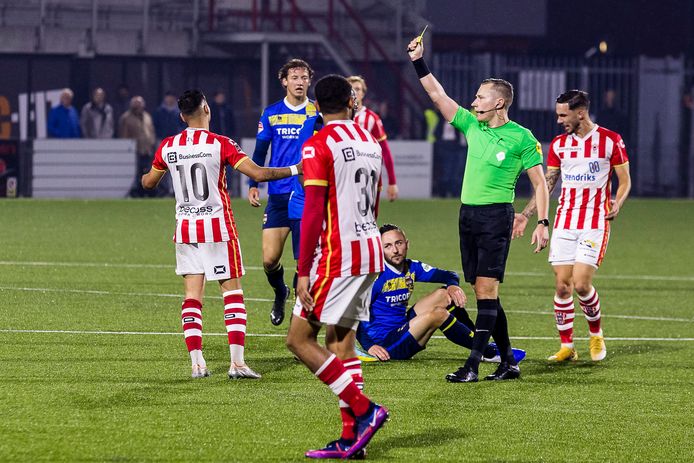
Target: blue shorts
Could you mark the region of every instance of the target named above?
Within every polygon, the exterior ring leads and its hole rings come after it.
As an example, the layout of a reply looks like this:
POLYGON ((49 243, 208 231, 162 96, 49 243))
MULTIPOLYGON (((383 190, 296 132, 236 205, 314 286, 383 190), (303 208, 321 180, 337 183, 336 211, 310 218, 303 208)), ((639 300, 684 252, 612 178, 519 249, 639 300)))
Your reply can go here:
POLYGON ((289 224, 291 232, 292 238, 292 242, 293 256, 295 260, 299 260, 300 240, 300 231, 301 219, 289 219, 289 224))
POLYGON ((288 216, 288 204, 290 193, 285 194, 273 194, 269 195, 267 205, 264 212, 263 221, 263 229, 275 228, 290 227, 288 216))
POLYGON ((425 349, 425 346, 420 346, 413 336, 409 332, 409 319, 404 325, 390 332, 380 344, 384 348, 388 351, 392 360, 406 360, 411 358, 419 352, 425 349))

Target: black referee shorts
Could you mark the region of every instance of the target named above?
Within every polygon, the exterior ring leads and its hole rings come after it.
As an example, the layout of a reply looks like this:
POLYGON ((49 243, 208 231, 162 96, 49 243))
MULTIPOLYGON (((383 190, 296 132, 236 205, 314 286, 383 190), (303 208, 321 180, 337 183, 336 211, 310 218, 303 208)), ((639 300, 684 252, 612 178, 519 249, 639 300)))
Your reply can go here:
POLYGON ((506 203, 480 206, 461 205, 459 217, 459 230, 461 258, 465 281, 474 285, 477 277, 488 277, 503 282, 506 263, 510 247, 514 217, 513 205, 506 203))

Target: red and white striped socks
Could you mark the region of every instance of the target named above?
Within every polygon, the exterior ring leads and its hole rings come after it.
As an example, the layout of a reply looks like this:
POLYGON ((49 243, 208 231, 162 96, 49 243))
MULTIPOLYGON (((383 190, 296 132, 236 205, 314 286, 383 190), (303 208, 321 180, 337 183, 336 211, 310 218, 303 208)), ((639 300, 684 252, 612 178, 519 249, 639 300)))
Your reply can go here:
POLYGON ((361 392, 351 374, 345 367, 335 354, 332 354, 315 373, 318 378, 328 386, 339 399, 348 405, 356 416, 360 416, 368 412, 371 401, 361 392))
POLYGON ((564 300, 555 294, 554 299, 554 309, 556 324, 561 340, 561 344, 563 347, 574 348, 573 337, 573 325, 575 314, 573 297, 564 300))
POLYGON ((224 319, 228 336, 228 341, 230 350, 231 362, 237 365, 245 365, 244 352, 247 317, 243 296, 243 289, 228 291, 223 293, 224 309, 224 319))
POLYGON ((202 354, 202 305, 200 301, 193 299, 184 299, 182 306, 182 324, 186 345, 190 355, 192 365, 199 365, 205 368, 206 364, 202 354))
MULTIPOLYGON (((342 431, 341 438, 347 440, 353 440, 356 438, 354 426, 356 421, 354 414, 347 403, 340 398, 339 402, 341 417, 343 426, 342 431)), ((344 368, 351 376, 358 389, 363 392, 364 387, 364 383, 361 366, 361 361, 357 358, 350 358, 343 361, 344 368)))
POLYGON ((599 295, 593 286, 587 296, 582 298, 579 294, 579 302, 589 326, 590 336, 601 336, 603 335, 601 327, 601 312, 599 295))

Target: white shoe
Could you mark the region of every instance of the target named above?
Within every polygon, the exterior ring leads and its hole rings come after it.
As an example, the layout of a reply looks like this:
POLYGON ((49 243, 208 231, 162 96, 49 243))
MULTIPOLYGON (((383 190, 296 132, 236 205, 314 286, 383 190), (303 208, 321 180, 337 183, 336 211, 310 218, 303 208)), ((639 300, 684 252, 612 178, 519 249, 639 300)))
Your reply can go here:
POLYGON ((198 364, 192 366, 192 375, 191 373, 192 378, 198 378, 209 377, 210 373, 206 366, 202 366, 198 364))
POLYGON ((253 370, 246 364, 240 365, 232 364, 228 372, 228 377, 231 379, 241 379, 245 378, 250 379, 260 379, 261 375, 253 370))

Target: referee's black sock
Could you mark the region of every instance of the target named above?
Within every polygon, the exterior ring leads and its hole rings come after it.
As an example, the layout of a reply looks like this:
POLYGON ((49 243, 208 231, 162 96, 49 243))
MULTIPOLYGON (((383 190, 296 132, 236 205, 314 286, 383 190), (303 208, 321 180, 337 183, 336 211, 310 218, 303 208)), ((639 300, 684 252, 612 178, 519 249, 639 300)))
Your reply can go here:
POLYGON ((492 299, 477 299, 478 314, 476 321, 476 330, 474 335, 471 353, 465 365, 477 374, 478 368, 482 356, 488 343, 496 322, 498 306, 496 300, 492 299))
POLYGON ((517 365, 514 357, 509 336, 507 319, 499 298, 497 298, 496 301, 498 312, 495 326, 492 335, 499 351, 501 361, 506 362, 511 365, 517 365))
POLYGON ((283 267, 280 262, 274 269, 269 270, 265 268, 265 273, 268 281, 271 286, 276 292, 280 292, 284 293, 285 288, 284 277, 284 271, 283 267))

